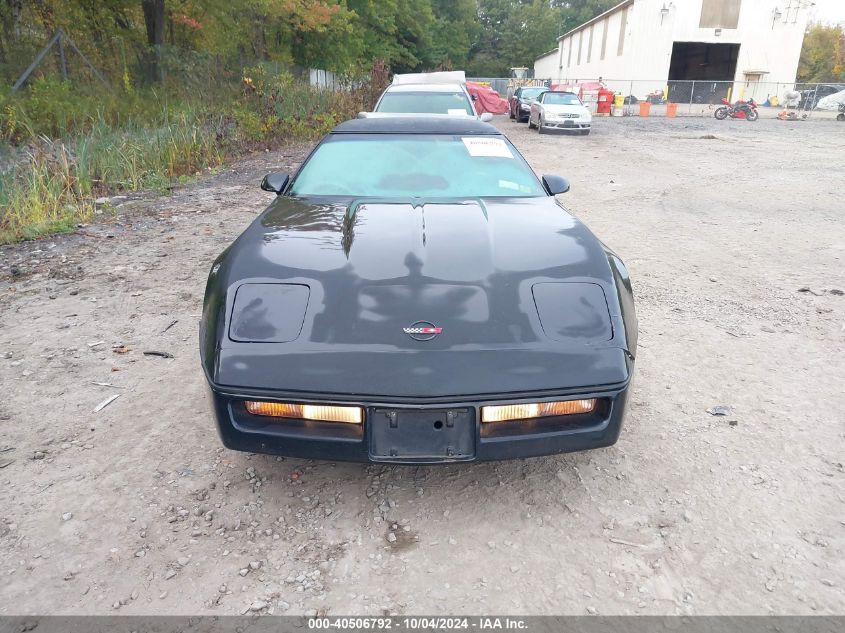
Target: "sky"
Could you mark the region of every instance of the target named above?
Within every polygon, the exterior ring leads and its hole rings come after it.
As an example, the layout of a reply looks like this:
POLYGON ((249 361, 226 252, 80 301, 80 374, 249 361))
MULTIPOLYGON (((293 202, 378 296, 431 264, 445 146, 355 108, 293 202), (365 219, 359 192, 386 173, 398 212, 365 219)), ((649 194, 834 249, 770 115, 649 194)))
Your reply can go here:
POLYGON ((815 21, 827 23, 836 23, 845 22, 845 0, 813 0, 816 6, 810 9, 810 17, 815 21))

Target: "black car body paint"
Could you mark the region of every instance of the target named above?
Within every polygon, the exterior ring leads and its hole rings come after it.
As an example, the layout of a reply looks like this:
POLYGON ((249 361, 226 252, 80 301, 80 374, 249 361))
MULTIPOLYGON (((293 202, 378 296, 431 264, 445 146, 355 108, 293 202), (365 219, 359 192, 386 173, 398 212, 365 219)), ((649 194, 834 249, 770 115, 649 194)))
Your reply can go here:
MULTIPOLYGON (((407 462, 438 462, 496 459, 554 453, 610 445, 618 438, 633 370, 637 332, 630 281, 624 263, 551 196, 514 198, 407 199, 300 198, 282 194, 216 259, 209 276, 200 331, 202 364, 212 392, 217 422, 225 445, 235 449, 315 458, 407 462), (259 418, 245 411, 244 399, 359 405, 366 411, 363 425, 259 418), (491 424, 480 423, 481 405, 530 402, 597 397, 599 405, 592 414, 491 424), (382 421, 391 418, 409 430, 441 422, 451 454, 436 442, 431 451, 410 446, 400 455, 385 453, 382 421), (440 330, 433 336, 413 336, 419 328, 440 330), (456 422, 448 429, 441 420, 456 422)), ((334 133, 501 135, 495 128, 475 121, 372 119, 345 123, 334 133)), ((413 438, 416 444, 428 442, 427 431, 413 438)))

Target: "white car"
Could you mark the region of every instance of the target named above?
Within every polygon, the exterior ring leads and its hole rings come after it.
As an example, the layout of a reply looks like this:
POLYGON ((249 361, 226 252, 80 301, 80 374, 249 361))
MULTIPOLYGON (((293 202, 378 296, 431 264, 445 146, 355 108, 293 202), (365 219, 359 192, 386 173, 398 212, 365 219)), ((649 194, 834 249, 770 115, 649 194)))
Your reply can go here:
MULTIPOLYGON (((477 114, 473 104, 473 100, 466 88, 466 79, 463 71, 442 72, 405 74, 395 75, 391 84, 381 95, 374 109, 374 113, 381 115, 408 115, 431 114, 474 118, 486 121, 493 119, 490 113, 477 114)), ((359 118, 369 117, 369 113, 360 113, 359 118)))
POLYGON ((582 135, 590 134, 592 117, 589 110, 574 93, 559 91, 545 91, 531 105, 528 122, 529 128, 537 128, 541 134, 551 129, 558 129, 568 131, 576 131, 582 135))

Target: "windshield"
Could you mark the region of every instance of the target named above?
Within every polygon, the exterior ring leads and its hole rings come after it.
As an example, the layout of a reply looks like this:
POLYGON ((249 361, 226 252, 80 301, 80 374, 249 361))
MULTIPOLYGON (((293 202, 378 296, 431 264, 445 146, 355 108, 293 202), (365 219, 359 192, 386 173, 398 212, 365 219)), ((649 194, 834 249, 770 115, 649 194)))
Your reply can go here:
POLYGON ((312 196, 332 195, 360 197, 433 197, 456 198, 492 197, 537 197, 546 195, 537 178, 522 157, 508 141, 500 136, 415 135, 363 134, 335 134, 321 143, 303 166, 288 191, 291 195, 312 196))
POLYGON ((475 115, 471 105, 466 96, 461 92, 440 93, 436 92, 387 92, 383 96, 376 108, 377 112, 395 113, 456 114, 464 114, 475 115))
POLYGON ((537 98, 538 95, 545 91, 545 88, 530 88, 528 89, 523 89, 520 95, 522 99, 528 100, 537 98))
POLYGON ((546 93, 543 99, 543 104, 564 105, 581 105, 581 102, 576 95, 569 93, 546 93))

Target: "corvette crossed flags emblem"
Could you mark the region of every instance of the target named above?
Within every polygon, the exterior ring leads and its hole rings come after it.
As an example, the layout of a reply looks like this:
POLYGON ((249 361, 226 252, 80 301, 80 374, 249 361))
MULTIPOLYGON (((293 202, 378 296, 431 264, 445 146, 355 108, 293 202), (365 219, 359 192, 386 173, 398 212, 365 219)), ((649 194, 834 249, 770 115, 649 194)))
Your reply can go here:
POLYGON ((438 327, 410 327, 406 328, 403 328, 403 331, 408 334, 438 334, 442 332, 442 328, 438 327))
POLYGON ((424 341, 430 340, 442 332, 443 328, 437 326, 432 323, 424 321, 420 321, 415 323, 408 327, 403 328, 403 332, 407 334, 415 340, 424 341))

